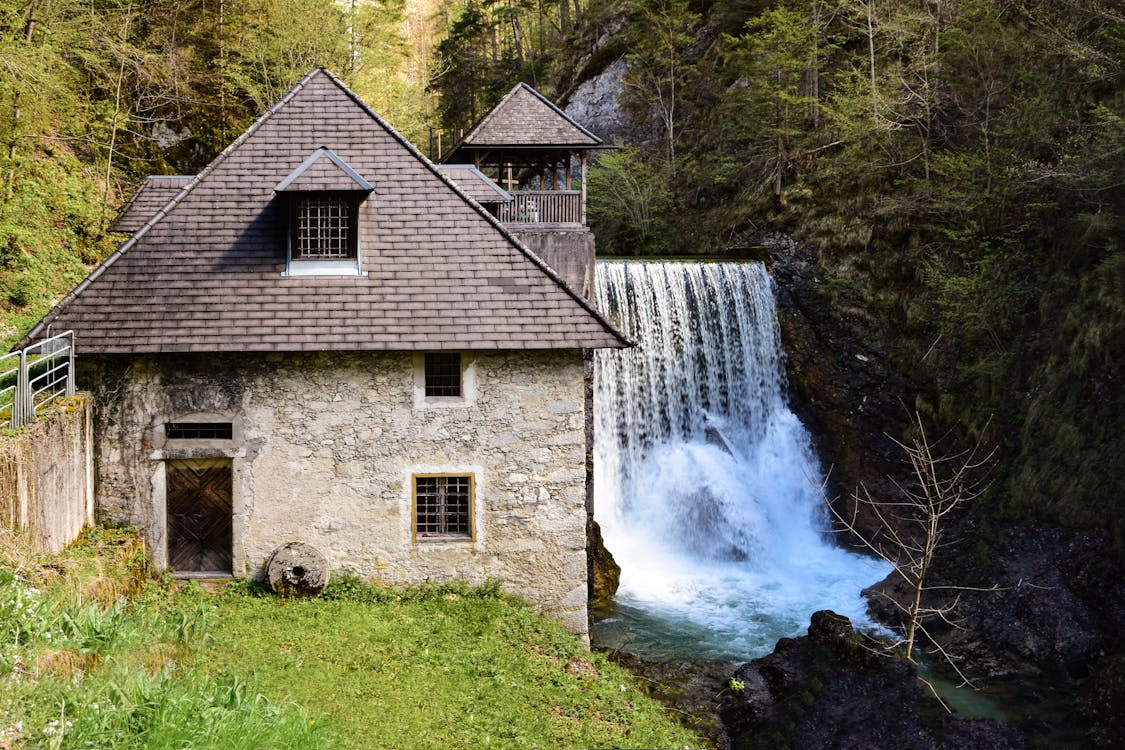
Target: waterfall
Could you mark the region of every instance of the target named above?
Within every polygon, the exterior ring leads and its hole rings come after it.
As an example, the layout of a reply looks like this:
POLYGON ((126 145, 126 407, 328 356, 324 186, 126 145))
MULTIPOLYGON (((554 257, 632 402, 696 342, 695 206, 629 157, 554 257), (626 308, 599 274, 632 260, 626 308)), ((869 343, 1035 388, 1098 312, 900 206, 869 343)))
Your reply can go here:
POLYGON ((770 278, 761 263, 599 262, 596 283, 597 306, 639 345, 631 350, 598 350, 595 361, 595 511, 608 547, 623 570, 615 609, 595 625, 595 640, 651 656, 744 659, 770 652, 778 637, 802 634, 813 611, 830 608, 862 624, 867 622, 860 590, 888 574, 884 564, 839 549, 824 531, 828 524, 815 483, 820 475, 806 431, 787 406, 784 364, 770 278))

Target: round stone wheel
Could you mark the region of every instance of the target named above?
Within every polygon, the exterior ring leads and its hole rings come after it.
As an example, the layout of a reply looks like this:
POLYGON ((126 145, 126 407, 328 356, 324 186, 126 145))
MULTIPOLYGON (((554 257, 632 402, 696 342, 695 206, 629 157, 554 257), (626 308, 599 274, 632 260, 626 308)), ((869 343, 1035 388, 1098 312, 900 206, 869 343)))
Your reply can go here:
POLYGON ((266 564, 266 574, 270 586, 279 596, 314 596, 320 594, 329 582, 329 566, 326 557, 312 545, 300 541, 283 544, 274 550, 266 564))

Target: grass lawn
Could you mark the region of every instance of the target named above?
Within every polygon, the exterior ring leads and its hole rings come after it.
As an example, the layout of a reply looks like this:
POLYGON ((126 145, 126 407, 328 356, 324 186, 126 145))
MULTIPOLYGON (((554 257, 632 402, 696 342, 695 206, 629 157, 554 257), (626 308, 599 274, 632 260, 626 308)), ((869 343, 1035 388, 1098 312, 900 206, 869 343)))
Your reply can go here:
POLYGON ((244 581, 217 595, 145 577, 140 547, 129 535, 96 529, 82 544, 58 557, 20 552, 17 538, 1 531, 0 566, 0 750, 23 748, 253 748, 474 748, 701 747, 707 742, 681 727, 662 706, 643 696, 631 674, 588 652, 555 624, 540 618, 493 587, 471 588, 459 585, 399 590, 378 589, 347 578, 337 581, 324 598, 283 600, 263 595, 244 581))
POLYGON ((641 694, 631 674, 582 649, 571 636, 502 595, 440 592, 411 601, 293 600, 226 595, 217 601, 210 641, 195 657, 205 670, 226 669, 255 682, 270 698, 291 700, 305 707, 317 721, 327 725, 341 748, 561 747, 699 747, 701 740, 670 721, 667 711, 641 694))

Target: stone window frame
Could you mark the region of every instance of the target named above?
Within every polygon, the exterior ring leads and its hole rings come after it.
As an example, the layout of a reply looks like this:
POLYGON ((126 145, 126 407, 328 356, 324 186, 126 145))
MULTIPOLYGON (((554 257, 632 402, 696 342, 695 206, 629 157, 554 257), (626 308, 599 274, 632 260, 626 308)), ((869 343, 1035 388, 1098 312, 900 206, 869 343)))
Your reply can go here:
POLYGON ((424 545, 438 543, 461 543, 474 544, 477 539, 477 483, 476 473, 472 471, 433 472, 420 471, 411 473, 410 478, 411 518, 410 518, 412 542, 416 545, 424 545), (418 479, 448 479, 450 478, 467 479, 468 485, 467 532, 444 533, 426 533, 418 531, 418 479))
POLYGON ((233 457, 243 442, 243 422, 241 414, 209 412, 188 412, 175 414, 165 414, 151 424, 149 444, 155 449, 152 458, 158 460, 203 457, 233 457), (169 423, 182 425, 227 423, 231 425, 231 438, 186 438, 168 437, 166 427, 169 423))
POLYGON ((412 358, 414 407, 419 410, 450 408, 465 408, 474 405, 477 397, 477 377, 476 358, 471 352, 459 350, 432 350, 415 352, 412 358), (426 354, 460 354, 461 378, 461 392, 459 396, 428 396, 426 385, 426 354))
POLYGON ((144 443, 152 448, 145 457, 152 462, 153 473, 150 479, 151 525, 152 531, 147 539, 153 566, 163 571, 168 568, 167 544, 167 465, 169 461, 203 459, 226 459, 231 461, 233 533, 232 547, 234 575, 245 574, 246 570, 238 571, 239 561, 243 559, 242 525, 246 510, 247 499, 242 495, 242 461, 245 456, 243 415, 239 412, 208 412, 187 411, 164 413, 155 418, 145 430, 144 443), (165 427, 166 423, 231 423, 232 439, 167 438, 165 427))

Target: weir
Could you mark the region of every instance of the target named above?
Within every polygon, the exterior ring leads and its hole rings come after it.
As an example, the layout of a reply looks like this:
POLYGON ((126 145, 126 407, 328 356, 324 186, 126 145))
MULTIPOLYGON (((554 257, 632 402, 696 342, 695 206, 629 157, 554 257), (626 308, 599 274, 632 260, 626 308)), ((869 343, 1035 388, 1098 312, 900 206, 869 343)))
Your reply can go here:
POLYGON ((886 565, 835 547, 815 484, 820 475, 808 434, 787 405, 783 354, 770 279, 762 263, 702 263, 599 261, 596 272, 596 305, 639 345, 632 350, 598 351, 595 358, 595 512, 608 548, 623 570, 614 608, 595 621, 594 642, 646 656, 744 660, 770 652, 779 637, 802 635, 814 610, 832 609, 860 624, 868 623, 860 590, 888 574, 886 565))

